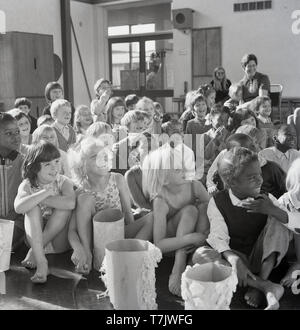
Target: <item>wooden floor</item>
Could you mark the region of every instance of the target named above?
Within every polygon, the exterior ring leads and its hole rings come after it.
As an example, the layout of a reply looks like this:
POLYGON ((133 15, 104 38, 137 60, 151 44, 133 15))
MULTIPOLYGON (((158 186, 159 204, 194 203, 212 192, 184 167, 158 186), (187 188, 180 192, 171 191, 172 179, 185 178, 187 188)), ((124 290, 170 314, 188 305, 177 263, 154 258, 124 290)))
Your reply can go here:
MULTIPOLYGON (((72 310, 112 310, 113 308, 108 298, 98 298, 105 291, 105 287, 99 277, 99 273, 94 271, 89 275, 87 279, 80 279, 78 275, 73 272, 73 267, 70 261, 70 253, 48 256, 49 264, 51 271, 46 284, 40 285, 33 285, 29 279, 34 272, 21 267, 20 262, 24 257, 26 253, 26 248, 22 247, 16 253, 12 255, 11 265, 11 269, 5 273, 6 287, 6 295, 0 295, 0 309, 3 310, 72 310)), ((184 305, 182 300, 173 296, 169 293, 167 288, 168 276, 171 270, 173 258, 165 258, 159 265, 157 272, 157 278, 156 282, 158 310, 184 310, 184 305)), ((290 290, 286 290, 285 294, 281 302, 281 309, 300 309, 300 295, 293 295, 290 290)), ((243 299, 244 290, 239 288, 232 301, 231 309, 248 309, 243 299)), ((274 274, 279 278, 282 274, 274 274)), ((282 268, 281 273, 286 270, 282 268)))

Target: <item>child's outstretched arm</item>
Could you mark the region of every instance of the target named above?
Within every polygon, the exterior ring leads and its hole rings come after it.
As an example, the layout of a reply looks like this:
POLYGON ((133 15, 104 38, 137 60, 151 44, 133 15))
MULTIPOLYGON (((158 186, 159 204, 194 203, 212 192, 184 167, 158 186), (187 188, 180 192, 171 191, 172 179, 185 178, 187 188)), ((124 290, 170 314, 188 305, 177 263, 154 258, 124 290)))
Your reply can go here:
POLYGON ((14 206, 16 213, 20 214, 24 214, 31 210, 46 199, 47 198, 51 196, 53 196, 54 192, 50 189, 43 189, 33 194, 30 194, 28 184, 28 182, 24 181, 19 185, 18 192, 14 202, 14 206))
POLYGON ((131 210, 130 193, 129 189, 125 180, 124 176, 116 173, 115 175, 116 181, 119 191, 122 208, 122 210, 124 214, 125 219, 125 223, 126 225, 135 221, 131 210))
POLYGON ((62 188, 62 195, 58 195, 49 197, 45 199, 43 203, 48 206, 56 209, 65 210, 72 210, 76 207, 75 206, 76 199, 72 181, 70 179, 66 179, 63 183, 62 188))

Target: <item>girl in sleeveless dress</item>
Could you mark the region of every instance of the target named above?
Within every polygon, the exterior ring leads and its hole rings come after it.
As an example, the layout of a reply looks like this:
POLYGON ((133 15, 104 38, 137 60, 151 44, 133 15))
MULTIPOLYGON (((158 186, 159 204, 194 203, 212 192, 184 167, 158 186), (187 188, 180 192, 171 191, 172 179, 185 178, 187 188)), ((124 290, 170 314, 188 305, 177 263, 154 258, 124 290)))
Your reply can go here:
POLYGON ((161 249, 163 254, 175 252, 175 260, 172 272, 169 278, 169 289, 172 294, 180 296, 181 276, 186 266, 188 252, 204 244, 209 231, 208 220, 206 213, 209 196, 202 184, 198 181, 185 181, 182 164, 176 164, 176 159, 170 147, 170 152, 168 152, 158 149, 150 153, 144 160, 142 168, 143 174, 143 188, 145 196, 152 202, 153 216, 154 220, 153 227, 153 234, 154 244, 161 249))
POLYGON ((140 219, 135 222, 131 209, 130 194, 125 179, 121 174, 110 172, 112 165, 112 154, 111 150, 100 137, 96 139, 89 137, 82 141, 78 150, 74 151, 70 151, 70 160, 72 176, 74 181, 78 188, 77 193, 77 205, 75 213, 71 220, 69 231, 69 240, 74 252, 72 256, 72 260, 76 267, 76 271, 87 273, 91 270, 92 260, 92 219, 96 220, 101 218, 101 213, 105 210, 105 217, 109 217, 110 209, 112 216, 117 209, 124 215, 125 225, 125 238, 135 238, 147 240, 152 240, 152 215, 151 213, 140 219))

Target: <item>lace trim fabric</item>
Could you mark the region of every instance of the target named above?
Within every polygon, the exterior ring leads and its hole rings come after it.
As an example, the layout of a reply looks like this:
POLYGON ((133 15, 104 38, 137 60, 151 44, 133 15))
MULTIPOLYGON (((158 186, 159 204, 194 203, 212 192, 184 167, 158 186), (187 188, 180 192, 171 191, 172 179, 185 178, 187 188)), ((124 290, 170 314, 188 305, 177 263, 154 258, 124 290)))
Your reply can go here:
POLYGON ((141 310, 156 310, 158 307, 156 301, 156 295, 155 284, 156 280, 155 273, 155 269, 158 265, 162 258, 162 254, 159 248, 152 244, 153 243, 148 242, 148 252, 145 256, 142 265, 140 269, 140 279, 137 285, 139 303, 141 310))
MULTIPOLYGON (((157 310, 156 295, 155 284, 156 280, 155 273, 155 269, 162 258, 162 254, 159 248, 152 244, 153 243, 148 242, 148 251, 140 251, 145 254, 142 264, 139 270, 139 279, 136 287, 137 291, 139 309, 144 310, 157 310)), ((98 299, 107 297, 111 297, 108 288, 107 266, 106 257, 104 257, 102 265, 100 269, 101 276, 100 276, 107 290, 101 294, 97 296, 98 299)))
MULTIPOLYGON (((216 282, 210 281, 202 281, 189 278, 188 273, 191 270, 198 267, 206 266, 197 264, 192 267, 188 265, 182 276, 182 282, 181 286, 182 296, 185 302, 185 310, 228 310, 232 299, 233 294, 236 290, 236 288, 238 281, 236 273, 232 271, 230 276, 221 281, 216 282)), ((220 271, 222 271, 222 267, 228 267, 215 264, 217 267, 221 266, 220 271)))
POLYGON ((1 220, 0 223, 0 294, 6 294, 2 292, 4 287, 5 290, 5 276, 3 272, 7 271, 10 267, 11 246, 13 234, 14 224, 12 221, 6 220, 1 220))

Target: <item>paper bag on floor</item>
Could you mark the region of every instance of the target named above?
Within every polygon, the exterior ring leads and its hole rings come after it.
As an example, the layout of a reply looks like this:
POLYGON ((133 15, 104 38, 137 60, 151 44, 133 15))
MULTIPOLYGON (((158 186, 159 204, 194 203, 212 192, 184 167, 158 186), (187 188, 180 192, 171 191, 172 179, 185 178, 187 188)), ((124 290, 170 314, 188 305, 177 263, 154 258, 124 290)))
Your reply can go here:
POLYGON ((11 250, 12 244, 13 235, 14 227, 14 222, 8 220, 0 219, 0 272, 4 272, 8 270, 10 267, 11 250))
POLYGON ((126 239, 109 243, 106 247, 105 252, 105 257, 103 262, 103 266, 101 270, 103 272, 102 279, 106 286, 108 291, 109 298, 115 309, 134 310, 153 310, 157 309, 155 283, 155 268, 162 257, 161 250, 149 242, 136 239, 126 239))
POLYGON ((117 240, 124 239, 125 235, 124 223, 124 219, 123 215, 119 210, 111 209, 107 209, 96 214, 93 219, 93 239, 94 245, 93 262, 93 266, 95 270, 100 271, 101 266, 105 255, 105 248, 106 244, 112 241, 117 240))
POLYGON ((238 281, 236 274, 231 267, 216 263, 208 263, 204 264, 196 264, 192 267, 188 265, 182 276, 181 288, 182 296, 185 302, 185 310, 228 310, 230 305, 233 294, 235 292, 238 281))

